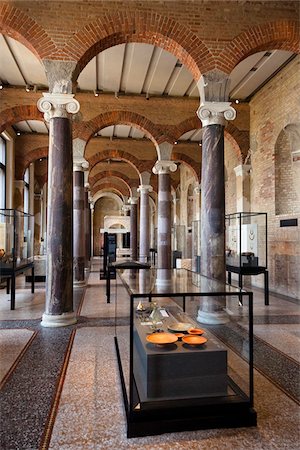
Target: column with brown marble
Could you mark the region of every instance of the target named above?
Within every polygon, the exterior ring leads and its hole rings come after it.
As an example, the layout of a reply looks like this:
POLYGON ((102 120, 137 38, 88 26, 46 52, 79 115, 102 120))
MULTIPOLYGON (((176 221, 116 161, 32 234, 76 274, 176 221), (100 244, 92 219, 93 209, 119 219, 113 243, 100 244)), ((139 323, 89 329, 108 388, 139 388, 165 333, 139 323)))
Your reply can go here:
POLYGON ((73 163, 73 266, 74 286, 81 286, 85 285, 85 254, 86 250, 85 241, 85 202, 84 179, 84 171, 88 168, 88 163, 81 160, 73 163))
MULTIPOLYGON (((202 140, 202 164, 201 187, 201 273, 210 278, 215 278, 225 283, 226 268, 225 263, 225 194, 224 171, 224 129, 226 120, 231 120, 235 118, 235 110, 231 107, 229 102, 220 102, 208 101, 202 103, 198 111, 198 115, 202 122, 203 129, 202 140)), ((201 311, 199 311, 198 320, 204 323, 220 323, 227 320, 226 314, 224 313, 225 299, 221 300, 216 298, 216 302, 208 298, 202 301, 201 311)))
POLYGON ((135 261, 137 261, 138 257, 138 249, 137 228, 137 208, 138 198, 136 197, 131 197, 129 198, 130 208, 130 239, 131 255, 131 259, 135 261))
POLYGON ((148 185, 139 185, 138 191, 140 194, 140 237, 139 254, 139 258, 140 262, 148 262, 150 258, 150 214, 149 193, 153 190, 152 186, 148 185))
POLYGON ((171 186, 170 173, 176 171, 177 167, 175 163, 169 160, 158 160, 153 168, 153 173, 158 174, 158 209, 157 232, 157 267, 158 271, 157 280, 157 284, 161 285, 168 284, 170 278, 171 266, 171 233, 172 223, 171 204, 172 200, 171 193, 171 186))
POLYGON ((38 109, 44 113, 45 119, 50 122, 49 139, 48 172, 48 188, 47 245, 46 288, 46 309, 42 319, 42 326, 49 327, 56 327, 70 325, 76 323, 76 318, 73 308, 73 182, 72 127, 70 115, 79 112, 79 104, 72 94, 48 94, 38 101, 38 109))
POLYGON ((91 250, 90 248, 91 236, 91 215, 89 199, 90 189, 89 183, 85 183, 84 190, 84 218, 85 240, 85 271, 88 271, 90 268, 91 250))

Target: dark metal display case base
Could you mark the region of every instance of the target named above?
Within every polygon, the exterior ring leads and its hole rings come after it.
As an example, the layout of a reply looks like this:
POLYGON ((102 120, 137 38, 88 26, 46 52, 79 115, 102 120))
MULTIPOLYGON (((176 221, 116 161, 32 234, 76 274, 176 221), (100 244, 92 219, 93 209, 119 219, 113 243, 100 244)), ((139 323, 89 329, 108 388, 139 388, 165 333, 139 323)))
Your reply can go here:
POLYGON ((7 285, 7 294, 11 293, 10 306, 11 311, 15 309, 15 301, 16 281, 16 277, 21 274, 25 273, 26 271, 31 270, 31 292, 34 293, 34 283, 35 279, 34 272, 34 263, 30 262, 22 265, 8 267, 8 264, 2 264, 0 270, 1 278, 6 279, 7 285))
MULTIPOLYGON (((127 422, 127 437, 130 438, 161 434, 172 432, 189 431, 202 429, 225 428, 248 427, 257 425, 257 416, 256 412, 246 399, 242 404, 243 394, 233 382, 231 384, 232 389, 236 391, 236 396, 230 397, 211 397, 211 405, 207 404, 207 397, 203 401, 202 405, 202 398, 187 398, 186 401, 180 399, 180 404, 175 400, 156 402, 156 409, 153 402, 150 409, 143 409, 140 403, 137 403, 137 412, 129 412, 128 407, 126 391, 124 379, 122 373, 121 363, 117 338, 115 336, 115 343, 119 369, 127 422)), ((138 400, 138 394, 135 388, 134 397, 138 400)), ((228 384, 231 380, 228 376, 228 384)))
POLYGON ((231 284, 231 273, 235 273, 238 274, 239 280, 239 287, 243 290, 243 276, 249 276, 263 274, 264 276, 264 302, 267 307, 269 304, 269 280, 268 271, 265 267, 255 266, 234 266, 226 264, 226 270, 228 273, 228 284, 231 284))

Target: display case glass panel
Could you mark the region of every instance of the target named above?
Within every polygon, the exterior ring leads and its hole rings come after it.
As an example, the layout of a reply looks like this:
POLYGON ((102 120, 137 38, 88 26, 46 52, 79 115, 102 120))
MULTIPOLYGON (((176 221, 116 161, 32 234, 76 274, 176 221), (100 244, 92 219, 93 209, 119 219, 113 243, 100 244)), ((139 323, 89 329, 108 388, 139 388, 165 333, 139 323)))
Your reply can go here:
POLYGON ((267 213, 244 212, 231 214, 225 216, 226 234, 226 265, 236 267, 267 268, 267 213))
POLYGON ((206 428, 218 426, 245 426, 255 424, 256 417, 253 408, 252 294, 240 289, 183 269, 172 270, 162 273, 155 269, 129 270, 118 270, 114 293, 116 305, 116 344, 125 405, 128 419, 128 436, 147 435, 171 430, 173 424, 176 430, 190 428, 206 428), (157 424, 153 417, 160 418, 157 424), (239 306, 243 298, 243 307, 239 306), (129 322, 124 319, 129 316, 129 322))
POLYGON ((5 269, 16 269, 33 262, 33 236, 34 216, 15 209, 0 209, 0 240, 1 266, 5 269))

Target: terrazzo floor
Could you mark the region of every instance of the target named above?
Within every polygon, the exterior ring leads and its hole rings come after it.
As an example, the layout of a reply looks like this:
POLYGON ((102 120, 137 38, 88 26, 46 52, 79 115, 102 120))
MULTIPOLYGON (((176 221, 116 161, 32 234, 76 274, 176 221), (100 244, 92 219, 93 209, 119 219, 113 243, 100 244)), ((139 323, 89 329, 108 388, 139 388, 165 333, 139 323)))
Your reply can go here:
MULTIPOLYGON (((300 312, 298 303, 270 295, 270 307, 263 306, 263 292, 254 289, 254 329, 257 351, 254 347, 257 369, 254 375, 255 408, 258 415, 258 426, 253 428, 219 429, 165 434, 142 438, 126 439, 126 424, 114 343, 114 300, 108 306, 105 295, 105 282, 99 280, 99 261, 95 260, 90 273, 87 288, 74 289, 74 303, 78 316, 78 323, 74 326, 54 330, 42 328, 39 323, 44 310, 45 291, 43 283, 36 283, 36 293, 31 295, 30 284, 25 284, 23 277, 17 277, 16 311, 9 311, 9 297, 4 289, 0 289, 0 348, 2 385, 1 389, 0 450, 77 449, 200 449, 280 449, 299 450, 299 404, 297 400, 299 383, 299 326, 300 312), (273 364, 278 361, 285 366, 284 376, 273 364)), ((128 320, 128 312, 125 306, 122 315, 125 326, 128 320)), ((224 333, 223 339, 232 339, 224 333)))

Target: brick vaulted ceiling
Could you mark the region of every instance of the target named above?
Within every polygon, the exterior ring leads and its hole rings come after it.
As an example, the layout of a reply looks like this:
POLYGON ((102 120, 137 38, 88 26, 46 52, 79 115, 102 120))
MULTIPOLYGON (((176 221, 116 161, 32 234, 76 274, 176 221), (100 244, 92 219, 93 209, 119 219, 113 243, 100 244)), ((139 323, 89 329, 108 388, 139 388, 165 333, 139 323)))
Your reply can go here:
MULTIPOLYGON (((68 59, 67 53, 79 59, 79 70, 85 64, 78 77, 77 95, 87 95, 90 101, 101 103, 103 97, 112 96, 116 103, 139 97, 150 103, 152 99, 180 99, 199 104, 199 94, 195 77, 196 70, 184 52, 171 44, 176 38, 176 25, 178 35, 185 33, 186 37, 182 39, 183 44, 188 37, 194 40, 194 47, 199 39, 199 50, 206 47, 223 71, 232 52, 238 53, 242 49, 248 47, 240 63, 230 69, 231 88, 230 99, 245 102, 268 80, 295 56, 295 24, 289 26, 288 20, 296 19, 293 10, 297 2, 258 2, 223 2, 208 2, 199 0, 194 2, 157 2, 145 3, 131 1, 126 3, 130 11, 126 14, 113 15, 116 7, 124 6, 124 2, 96 2, 83 11, 81 1, 73 2, 76 11, 66 11, 71 2, 53 2, 51 8, 48 2, 14 2, 17 8, 0 1, 4 5, 0 29, 0 81, 4 89, 15 88, 28 89, 30 94, 37 93, 37 98, 48 88, 46 76, 41 59, 52 54, 54 59, 68 59), (57 25, 53 23, 53 10, 59 11, 55 16, 58 21, 58 13, 72 16, 78 25, 73 31, 67 19, 60 26, 69 30, 69 39, 63 43, 63 33, 58 37, 57 25), (269 4, 271 24, 283 16, 278 4, 286 4, 287 21, 282 25, 268 25, 268 17, 258 17, 263 9, 267 10, 269 4), (220 29, 210 34, 206 24, 211 20, 211 26, 224 20, 223 35, 218 36, 220 29), (156 9, 157 18, 151 16, 153 21, 157 20, 161 28, 154 33, 149 14, 152 8, 156 9), (158 33, 166 28, 165 16, 169 18, 169 26, 172 30, 163 41, 163 35, 158 39, 158 33), (106 42, 104 34, 118 31, 119 25, 120 37, 106 42), (236 21, 235 30, 226 31, 229 16, 236 21), (78 51, 85 33, 87 37, 87 50, 78 51), (183 6, 188 6, 191 12, 190 17, 183 6), (101 23, 105 31, 96 31, 101 23), (42 42, 48 42, 47 47, 42 50, 42 42), (96 44, 101 35, 103 44, 96 44), (30 36, 30 30, 35 30, 36 35, 30 36), (258 51, 251 51, 251 45, 255 46, 258 51), (237 18, 240 7, 242 19, 237 18), (233 3, 239 3, 237 8, 232 8, 233 3), (219 49, 216 44, 224 40, 219 49), (115 17, 113 23, 108 17, 115 17), (146 27, 143 37, 141 30, 146 27), (106 14, 106 4, 110 11, 106 14), (251 43, 251 39, 256 41, 255 45, 251 43), (142 5, 141 11, 136 10, 142 5), (94 55, 90 56, 92 48, 94 55), (174 48, 174 52, 167 51, 174 48)), ((99 139, 111 141, 131 140, 144 142, 150 136, 144 128, 129 121, 124 123, 120 120, 115 123, 108 122, 106 126, 93 129, 93 135, 99 139)), ((29 115, 15 112, 11 124, 18 133, 48 134, 48 126, 32 108, 29 115)), ((200 125, 184 128, 175 138, 179 141, 198 144, 201 140, 201 130, 200 125)), ((145 102, 145 116, 147 116, 147 102, 145 102)), ((168 134, 175 136, 171 127, 168 134)), ((246 131, 240 128, 236 134, 246 131)))

